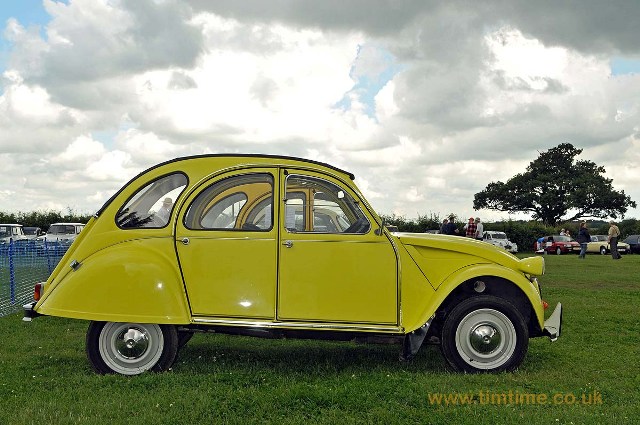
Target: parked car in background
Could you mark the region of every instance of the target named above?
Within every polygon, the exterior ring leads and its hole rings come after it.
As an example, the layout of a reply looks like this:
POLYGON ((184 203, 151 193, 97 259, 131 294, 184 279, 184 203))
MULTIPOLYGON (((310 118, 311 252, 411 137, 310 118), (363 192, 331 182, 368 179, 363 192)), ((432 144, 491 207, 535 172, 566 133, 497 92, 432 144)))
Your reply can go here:
MULTIPOLYGON (((569 236, 559 235, 551 235, 547 236, 544 236, 544 240, 542 249, 544 253, 551 254, 555 254, 559 255, 564 254, 574 253, 578 254, 580 251, 580 244, 573 239, 569 236)), ((537 250, 537 240, 534 244, 534 249, 537 250)))
POLYGON ((23 228, 26 238, 30 240, 36 239, 44 235, 44 233, 40 227, 34 227, 28 226, 30 227, 25 227, 23 228))
MULTIPOLYGON (((559 304, 546 321, 538 276, 544 273, 543 257, 518 258, 498 247, 467 238, 423 233, 390 232, 356 186, 353 174, 327 164, 298 158, 261 155, 204 155, 167 161, 142 172, 111 197, 90 220, 46 282, 35 285, 34 302, 24 306, 26 321, 41 315, 70 317, 90 321, 85 341, 88 360, 96 372, 130 375, 171 369, 179 349, 195 331, 268 337, 350 340, 357 338, 397 342, 402 360, 413 359, 424 340, 438 342, 445 358, 454 370, 466 372, 495 372, 515 370, 524 360, 530 338, 546 336, 554 340, 560 335, 563 307, 559 304), (165 216, 158 214, 159 207, 173 201, 165 216)), ((41 338, 55 338, 50 333, 42 332, 41 338)))
POLYGON ((83 223, 53 223, 49 228, 44 238, 48 242, 59 242, 68 244, 72 243, 85 226, 83 223))
MULTIPOLYGON (((610 247, 607 235, 591 235, 591 242, 587 243, 587 253, 599 253, 603 255, 610 253, 610 247)), ((629 249, 629 245, 624 242, 618 242, 617 248, 619 253, 623 254, 627 253, 629 249)))
POLYGON ((628 252, 631 253, 635 253, 640 254, 640 235, 629 235, 624 241, 629 247, 628 252))
POLYGON ((0 243, 9 243, 10 240, 17 241, 25 240, 27 239, 24 233, 23 226, 19 224, 0 224, 0 243))
POLYGON ((512 253, 518 253, 518 247, 516 243, 509 241, 505 232, 497 231, 483 231, 483 241, 502 248, 512 253))

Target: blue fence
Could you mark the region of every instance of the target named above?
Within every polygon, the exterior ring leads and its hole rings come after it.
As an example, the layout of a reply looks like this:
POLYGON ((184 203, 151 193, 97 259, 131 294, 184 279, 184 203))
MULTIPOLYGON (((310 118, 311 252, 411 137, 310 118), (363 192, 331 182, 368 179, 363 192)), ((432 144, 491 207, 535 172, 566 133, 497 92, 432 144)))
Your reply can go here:
POLYGON ((28 240, 12 241, 0 244, 0 317, 22 310, 23 304, 33 301, 33 290, 36 283, 46 281, 49 276, 70 245, 53 242, 28 240))

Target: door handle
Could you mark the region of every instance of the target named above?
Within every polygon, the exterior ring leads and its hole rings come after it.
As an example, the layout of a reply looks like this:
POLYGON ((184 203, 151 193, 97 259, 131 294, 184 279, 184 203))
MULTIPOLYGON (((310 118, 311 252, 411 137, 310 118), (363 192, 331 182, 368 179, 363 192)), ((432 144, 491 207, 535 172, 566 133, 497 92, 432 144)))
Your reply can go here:
POLYGON ((293 246, 293 241, 289 240, 286 240, 281 243, 285 246, 285 247, 290 248, 293 246))
POLYGON ((190 241, 188 237, 184 237, 185 238, 182 238, 181 242, 183 243, 181 244, 187 245, 191 242, 190 241))

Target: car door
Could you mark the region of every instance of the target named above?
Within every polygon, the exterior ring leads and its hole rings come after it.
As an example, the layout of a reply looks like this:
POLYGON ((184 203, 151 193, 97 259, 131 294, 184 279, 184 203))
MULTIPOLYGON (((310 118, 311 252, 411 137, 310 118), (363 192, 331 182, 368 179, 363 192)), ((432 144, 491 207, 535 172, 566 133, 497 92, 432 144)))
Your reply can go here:
POLYGON ((277 315, 279 320, 315 322, 368 323, 393 325, 399 323, 398 304, 397 255, 391 242, 385 235, 374 232, 376 226, 371 215, 358 200, 358 196, 346 184, 331 177, 309 171, 290 169, 281 171, 281 191, 287 195, 281 200, 279 259, 279 274, 277 315))
POLYGON ((234 318, 274 319, 276 298, 277 228, 273 224, 278 212, 274 205, 274 196, 278 175, 270 168, 251 168, 224 174, 211 179, 189 195, 182 207, 176 227, 176 247, 190 306, 194 316, 234 318))

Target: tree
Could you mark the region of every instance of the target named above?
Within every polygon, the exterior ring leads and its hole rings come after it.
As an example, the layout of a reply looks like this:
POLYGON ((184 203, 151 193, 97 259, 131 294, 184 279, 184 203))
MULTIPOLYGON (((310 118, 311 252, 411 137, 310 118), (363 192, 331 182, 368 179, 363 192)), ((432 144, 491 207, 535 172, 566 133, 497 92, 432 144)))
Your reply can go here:
POLYGON ((473 209, 490 209, 508 212, 530 212, 535 220, 540 220, 549 225, 553 226, 562 221, 570 221, 585 217, 595 217, 602 218, 623 216, 630 207, 636 208, 636 203, 622 191, 615 191, 612 186, 612 179, 604 178, 605 168, 590 161, 574 159, 583 152, 567 142, 540 154, 538 158, 530 163, 525 173, 517 174, 506 182, 492 182, 482 191, 474 195, 473 209))

